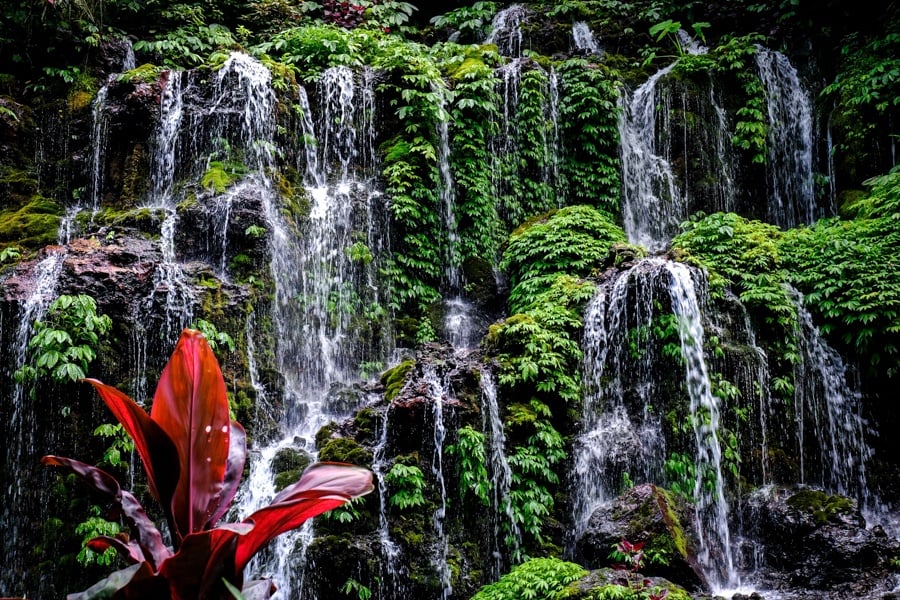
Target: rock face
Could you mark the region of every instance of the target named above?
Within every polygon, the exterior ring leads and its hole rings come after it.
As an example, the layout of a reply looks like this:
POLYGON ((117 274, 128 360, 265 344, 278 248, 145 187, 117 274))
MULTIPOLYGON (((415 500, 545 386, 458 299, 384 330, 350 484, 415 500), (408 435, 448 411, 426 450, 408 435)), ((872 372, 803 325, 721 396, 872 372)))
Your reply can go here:
POLYGON ((752 525, 752 536, 762 553, 762 563, 757 571, 765 586, 790 593, 790 597, 807 598, 880 598, 894 586, 890 581, 891 563, 900 553, 900 542, 887 536, 879 525, 868 530, 855 501, 845 497, 806 488, 767 487, 754 493, 745 506, 744 522, 752 525))
POLYGON ((622 539, 634 543, 643 542, 645 555, 643 574, 664 577, 690 589, 704 589, 708 586, 694 554, 695 544, 691 536, 690 526, 692 517, 689 509, 666 490, 650 484, 643 484, 634 487, 609 504, 596 510, 591 517, 587 531, 576 543, 576 553, 582 563, 590 567, 601 567, 615 562, 610 556, 611 551, 622 539))

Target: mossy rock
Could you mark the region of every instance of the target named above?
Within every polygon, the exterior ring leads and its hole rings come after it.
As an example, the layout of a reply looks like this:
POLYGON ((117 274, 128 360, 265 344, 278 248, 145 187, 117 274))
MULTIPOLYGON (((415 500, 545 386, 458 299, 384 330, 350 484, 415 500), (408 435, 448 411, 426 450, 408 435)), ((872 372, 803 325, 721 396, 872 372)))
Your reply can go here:
POLYGON ((329 440, 319 452, 319 458, 321 461, 350 463, 355 465, 367 467, 371 465, 373 460, 373 455, 354 440, 350 438, 334 438, 329 440))
POLYGON ((62 209, 56 202, 40 196, 33 196, 29 202, 16 210, 11 210, 0 212, 0 242, 15 243, 20 246, 34 248, 42 247, 56 243, 62 209))
POLYGON ((146 63, 135 68, 120 74, 117 78, 117 82, 134 84, 145 83, 151 83, 157 81, 164 68, 152 64, 146 63))
POLYGON ((855 509, 853 501, 847 497, 836 495, 831 495, 819 490, 806 489, 798 492, 786 500, 787 505, 811 516, 816 523, 822 525, 843 513, 852 513, 855 509))
POLYGON ((358 437, 363 440, 367 440, 371 441, 375 439, 376 435, 376 429, 378 421, 378 414, 374 409, 368 407, 358 410, 354 417, 354 425, 357 431, 358 437))
POLYGON ((276 473, 281 473, 289 471, 303 471, 310 464, 311 460, 309 454, 302 450, 291 448, 283 448, 276 453, 271 462, 271 470, 276 473))
POLYGON ((645 578, 643 574, 606 568, 593 571, 550 597, 554 600, 643 600, 649 597, 649 593, 659 594, 666 589, 666 600, 692 600, 692 596, 683 588, 663 578, 655 577, 645 578))
POLYGON ((405 383, 407 375, 415 365, 415 360, 409 359, 386 371, 380 376, 380 381, 385 387, 384 399, 389 402, 396 398, 405 383))

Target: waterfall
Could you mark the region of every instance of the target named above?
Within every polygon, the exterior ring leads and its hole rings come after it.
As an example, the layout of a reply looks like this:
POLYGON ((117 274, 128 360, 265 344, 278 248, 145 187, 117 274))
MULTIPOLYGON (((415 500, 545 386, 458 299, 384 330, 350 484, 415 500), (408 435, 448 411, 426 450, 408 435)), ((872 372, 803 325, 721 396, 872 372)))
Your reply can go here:
POLYGON ((437 125, 437 134, 438 142, 437 155, 439 178, 439 195, 441 199, 441 215, 446 236, 444 254, 444 261, 448 286, 451 293, 459 294, 463 283, 460 268, 461 260, 456 218, 456 201, 455 184, 450 165, 451 149, 450 145, 449 124, 450 116, 446 109, 447 88, 442 84, 432 84, 432 90, 440 100, 437 125))
POLYGON ((423 373, 423 381, 427 384, 432 408, 434 453, 432 459, 432 473, 435 477, 440 495, 440 503, 436 508, 433 515, 433 522, 436 541, 432 556, 432 561, 439 579, 441 587, 441 599, 446 600, 452 596, 451 574, 448 562, 449 552, 449 538, 448 533, 445 529, 445 522, 447 506, 447 495, 443 469, 444 449, 444 443, 446 436, 446 426, 444 420, 443 407, 444 399, 448 394, 447 383, 439 377, 431 364, 425 366, 423 373))
POLYGON ((402 581, 405 571, 399 564, 401 549, 392 539, 390 533, 390 526, 387 515, 388 495, 386 477, 388 462, 386 454, 388 443, 389 407, 382 417, 378 441, 375 446, 372 468, 376 478, 379 500, 379 511, 378 534, 383 558, 379 583, 379 596, 387 598, 401 598, 405 596, 405 592, 402 581))
MULTIPOLYGON (((666 157, 668 153, 665 149, 657 149, 656 135, 657 83, 668 74, 674 65, 670 65, 656 73, 634 91, 630 99, 624 93, 621 97, 621 110, 619 120, 622 172, 622 204, 624 228, 630 242, 646 247, 650 251, 663 250, 677 230, 677 226, 686 215, 686 202, 678 186, 671 166, 666 157)), ((669 108, 664 106, 661 110, 667 115, 669 108)))
POLYGON ((679 334, 686 371, 685 382, 690 398, 690 411, 696 446, 697 474, 694 487, 695 510, 701 546, 698 557, 714 590, 733 587, 738 583, 732 553, 728 516, 728 506, 725 499, 721 449, 719 441, 719 425, 720 417, 718 400, 712 393, 703 350, 703 330, 697 292, 689 268, 680 263, 667 262, 665 266, 671 276, 670 292, 673 311, 679 321, 679 334), (709 472, 714 478, 712 491, 705 484, 709 472))
POLYGON ((813 127, 811 103, 808 94, 801 84, 796 70, 782 53, 757 46, 756 62, 765 92, 768 115, 768 133, 767 137, 768 157, 767 165, 769 202, 767 218, 773 223, 784 229, 811 223, 821 216, 816 205, 813 180, 813 127))
POLYGON ((92 103, 91 153, 90 168, 90 194, 89 205, 93 212, 100 208, 104 180, 103 180, 105 165, 105 153, 108 142, 108 135, 109 117, 106 104, 108 93, 108 84, 104 84, 98 91, 92 103))
POLYGON ((704 353, 700 295, 693 279, 700 274, 681 264, 650 257, 641 261, 600 290, 585 310, 584 357, 584 399, 581 432, 575 440, 573 523, 574 543, 587 529, 592 512, 618 495, 625 481, 662 483, 667 448, 659 415, 676 407, 669 404, 661 387, 666 377, 675 377, 674 373, 660 373, 667 350, 659 336, 666 336, 664 318, 673 319, 677 326, 677 347, 685 371, 680 383, 688 403, 687 418, 693 431, 693 459, 697 468, 692 490, 701 545, 700 560, 709 581, 716 590, 736 584, 719 439, 719 405, 712 391, 704 353), (672 312, 663 312, 660 306, 669 305, 672 312))
POLYGON ((523 35, 521 27, 528 17, 528 10, 523 5, 513 5, 496 13, 492 21, 491 32, 485 43, 490 44, 496 44, 501 55, 513 58, 522 58, 523 42, 523 35))
POLYGON ((160 104, 160 120, 158 124, 151 157, 150 190, 147 206, 161 211, 164 215, 160 230, 160 249, 162 258, 154 274, 154 289, 145 301, 145 309, 149 314, 154 310, 156 293, 165 293, 165 322, 164 339, 175 340, 183 327, 190 323, 196 301, 193 291, 185 279, 184 272, 176 257, 174 241, 177 221, 176 200, 173 196, 173 189, 177 164, 178 140, 184 113, 183 83, 184 73, 169 70, 160 104))
POLYGON ((489 459, 489 474, 491 481, 491 496, 493 512, 491 520, 492 532, 493 578, 499 578, 503 573, 503 545, 510 547, 512 559, 518 563, 522 538, 521 532, 514 517, 510 497, 512 474, 506 455, 503 422, 501 417, 496 385, 490 370, 482 369, 481 374, 482 432, 490 444, 489 459))
POLYGON ((601 54, 602 52, 597 42, 593 33, 587 23, 583 21, 578 21, 573 24, 572 31, 572 38, 575 49, 586 54, 591 55, 601 54))
POLYGON ((460 297, 456 297, 444 302, 446 312, 444 320, 444 329, 447 340, 457 353, 464 353, 477 347, 479 330, 477 329, 473 313, 474 308, 468 301, 460 297))
MULTIPOLYGON (((253 58, 234 53, 221 69, 218 80, 221 90, 241 98, 237 118, 240 144, 252 170, 237 187, 247 184, 261 198, 266 219, 272 275, 275 286, 272 318, 277 338, 276 359, 284 384, 281 401, 274 404, 284 405, 279 439, 254 445, 250 479, 236 506, 242 516, 267 503, 275 493, 271 461, 281 449, 300 450, 313 459, 317 453, 315 434, 331 420, 349 417, 346 406, 338 405, 328 394, 331 384, 353 379, 362 360, 378 359, 385 345, 370 347, 359 324, 363 315, 378 320, 379 299, 375 276, 382 240, 378 221, 380 193, 374 186, 374 77, 368 69, 358 72, 342 67, 325 70, 316 87, 318 115, 314 113, 305 90, 298 91, 302 112, 297 123, 303 147, 299 160, 305 160, 305 190, 310 203, 308 214, 298 214, 279 197, 268 174, 275 164, 274 120, 275 98, 268 70, 253 58)), ((287 599, 306 592, 307 550, 314 535, 311 521, 299 530, 278 537, 271 550, 248 567, 248 573, 273 578, 279 589, 277 598, 287 599)), ((242 197, 238 188, 233 197, 242 197)))
POLYGON ((866 424, 862 417, 859 393, 850 387, 848 370, 839 354, 824 341, 810 314, 798 296, 798 326, 797 331, 800 359, 794 370, 795 389, 794 398, 800 482, 819 485, 832 492, 858 498, 862 508, 868 504, 869 489, 867 484, 866 463, 872 452, 865 440, 866 424))

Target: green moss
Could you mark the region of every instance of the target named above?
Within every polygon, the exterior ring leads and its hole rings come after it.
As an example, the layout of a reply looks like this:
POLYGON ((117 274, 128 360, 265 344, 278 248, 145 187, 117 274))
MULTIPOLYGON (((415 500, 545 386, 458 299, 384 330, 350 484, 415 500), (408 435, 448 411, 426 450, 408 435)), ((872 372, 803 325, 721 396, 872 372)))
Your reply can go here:
POLYGON ((248 171, 247 167, 241 163, 230 161, 211 161, 201 180, 202 187, 217 194, 221 194, 238 179, 248 171))
POLYGON ((372 439, 374 436, 378 416, 374 409, 366 407, 357 412, 354 418, 354 424, 361 437, 372 439))
POLYGON ((62 209, 55 201, 36 195, 25 205, 15 210, 0 211, 0 243, 15 243, 24 247, 40 247, 56 243, 62 209))
POLYGON ((319 459, 323 461, 344 462, 362 466, 371 466, 373 458, 371 453, 354 440, 350 438, 332 438, 321 449, 319 453, 319 459))
POLYGON ((846 497, 837 495, 829 495, 822 491, 816 490, 801 490, 786 500, 787 505, 811 516, 819 524, 824 524, 839 514, 853 510, 853 501, 846 497))
POLYGON ((415 365, 415 361, 410 359, 400 363, 395 367, 384 372, 380 377, 380 381, 385 387, 385 399, 389 402, 396 398, 402 388, 408 374, 415 365))
POLYGON ((145 63, 133 69, 120 74, 117 79, 118 82, 127 83, 148 83, 155 82, 164 68, 151 64, 145 63))

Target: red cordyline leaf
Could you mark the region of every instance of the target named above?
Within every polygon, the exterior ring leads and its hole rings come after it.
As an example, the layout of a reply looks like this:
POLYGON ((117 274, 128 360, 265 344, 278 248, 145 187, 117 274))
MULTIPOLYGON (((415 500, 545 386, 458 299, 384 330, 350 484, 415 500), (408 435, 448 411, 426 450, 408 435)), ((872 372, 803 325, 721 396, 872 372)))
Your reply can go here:
POLYGON ((132 439, 146 471, 151 492, 160 503, 170 519, 170 504, 178 479, 178 454, 174 443, 163 429, 132 399, 117 389, 94 379, 84 379, 94 386, 101 398, 132 439))
POLYGON ((354 498, 371 492, 373 488, 371 472, 364 468, 334 463, 318 463, 309 467, 298 482, 287 488, 274 498, 272 504, 257 511, 243 521, 254 524, 253 530, 238 539, 235 557, 235 569, 240 572, 253 556, 272 539, 282 533, 296 528, 310 518, 337 507, 354 498))
POLYGON ((185 328, 168 363, 162 373, 155 393, 150 416, 166 432, 177 448, 179 461, 179 477, 171 506, 178 538, 204 529, 220 506, 224 485, 231 427, 225 383, 218 362, 204 337, 199 331, 185 328))
POLYGON ((228 510, 233 499, 237 492, 242 476, 246 458, 246 434, 244 428, 236 421, 231 421, 231 427, 228 456, 222 490, 218 500, 218 507, 214 509, 211 516, 204 529, 208 529, 216 525, 228 510))
MULTIPOLYGON (((159 531, 149 518, 136 498, 129 492, 121 489, 118 483, 111 475, 100 469, 79 461, 67 458, 47 455, 42 458, 41 464, 66 468, 86 481, 96 490, 109 496, 115 508, 120 511, 126 522, 133 530, 141 552, 140 560, 145 560, 156 570, 172 554, 163 542, 159 531)), ((130 549, 124 556, 132 556, 130 549)))

